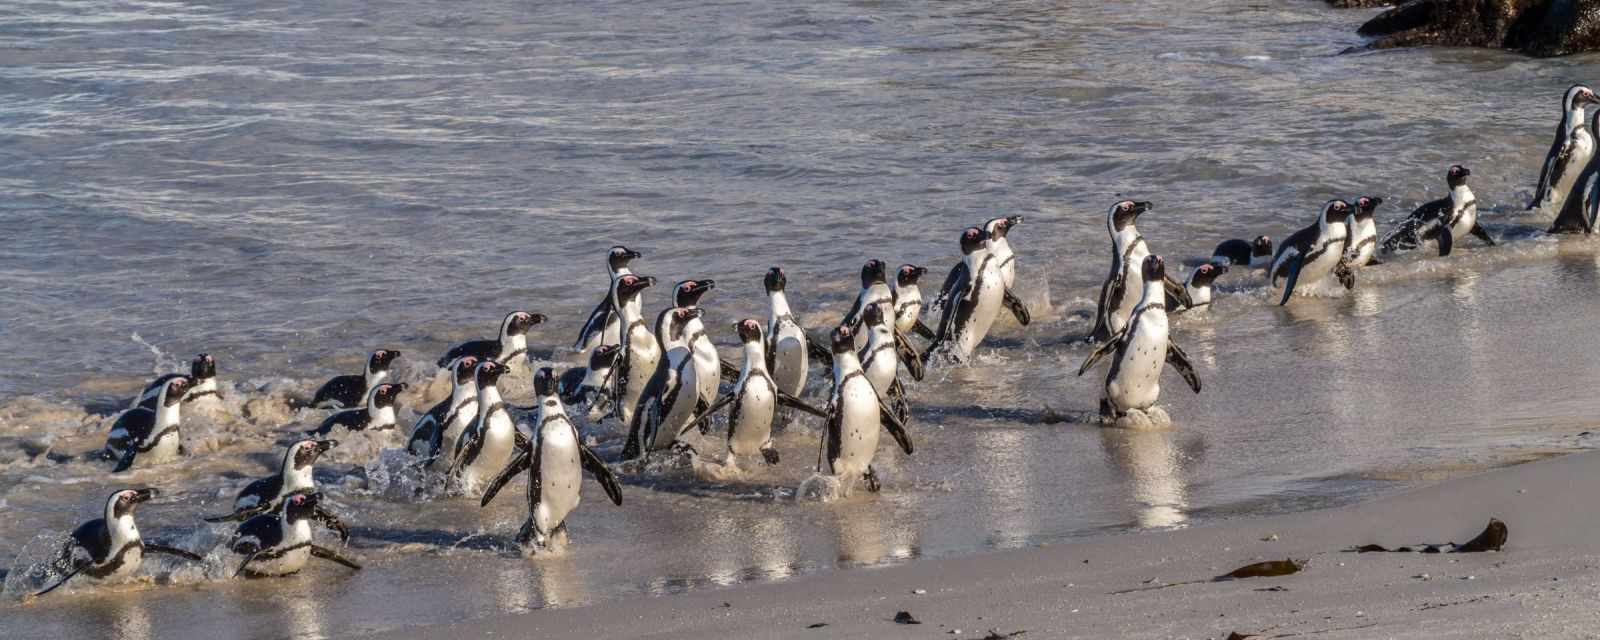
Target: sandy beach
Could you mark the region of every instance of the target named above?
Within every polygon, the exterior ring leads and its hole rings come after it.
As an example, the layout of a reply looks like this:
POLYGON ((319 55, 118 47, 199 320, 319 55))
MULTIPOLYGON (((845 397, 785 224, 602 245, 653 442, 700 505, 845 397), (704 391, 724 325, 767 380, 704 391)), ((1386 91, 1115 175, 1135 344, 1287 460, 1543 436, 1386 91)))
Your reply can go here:
POLYGON ((1233 633, 1264 638, 1600 638, 1600 612, 1593 606, 1600 589, 1600 512, 1593 508, 1592 480, 1600 470, 1600 453, 1583 453, 1544 460, 1451 481, 1349 507, 1271 517, 1238 519, 1181 530, 1108 536, 1045 547, 926 561, 878 570, 849 570, 783 582, 662 597, 640 597, 575 609, 545 610, 439 627, 422 627, 372 637, 393 638, 549 637, 575 634, 605 638, 987 638, 1226 638, 1233 633), (1343 552, 1353 546, 1469 541, 1493 516, 1507 523, 1510 538, 1502 552, 1444 554, 1343 552), (1148 589, 1158 585, 1211 578, 1255 562, 1290 558, 1308 561, 1299 574, 1148 589), (894 623, 899 611, 909 612, 921 625, 894 623))

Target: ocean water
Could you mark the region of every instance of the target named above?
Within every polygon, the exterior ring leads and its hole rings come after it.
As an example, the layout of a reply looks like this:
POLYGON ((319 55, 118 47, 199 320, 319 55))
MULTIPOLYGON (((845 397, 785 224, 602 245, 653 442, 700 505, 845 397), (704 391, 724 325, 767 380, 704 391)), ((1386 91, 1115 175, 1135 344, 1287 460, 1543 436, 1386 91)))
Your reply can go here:
MULTIPOLYGON (((0 572, 0 628, 7 637, 325 637, 727 585, 1341 503, 1443 477, 1593 446, 1600 358, 1591 336, 1600 304, 1600 241, 1543 236, 1541 216, 1523 214, 1569 83, 1600 80, 1600 57, 1535 60, 1496 52, 1434 49, 1340 55, 1371 10, 1333 11, 1317 0, 1094 2, 651 2, 515 3, 18 0, 0 13, 0 351, 0 572), (229 581, 224 527, 204 525, 248 480, 275 470, 283 441, 326 415, 291 405, 331 375, 356 372, 372 348, 401 348, 406 425, 437 396, 432 361, 454 342, 492 334, 505 312, 523 308, 552 318, 529 336, 536 363, 571 366, 565 347, 606 285, 604 250, 618 242, 645 252, 635 270, 661 279, 716 278, 705 321, 726 358, 739 361, 732 321, 765 314, 761 274, 782 265, 803 323, 824 328, 848 310, 865 259, 930 266, 929 289, 957 259, 961 228, 1015 213, 1028 218, 1011 236, 1034 324, 1023 329, 1004 317, 971 365, 940 367, 911 388, 916 455, 880 448, 884 492, 824 504, 795 499, 814 459, 818 424, 805 419, 778 436, 784 463, 730 481, 683 470, 624 474, 623 508, 588 483, 564 553, 526 560, 510 542, 525 514, 519 483, 487 510, 403 471, 390 436, 353 434, 319 466, 318 479, 355 534, 348 552, 366 566, 357 574, 326 564, 282 580, 229 581), (1418 252, 1363 272, 1354 292, 1327 291, 1280 308, 1258 274, 1231 272, 1210 312, 1174 319, 1174 337, 1196 360, 1206 390, 1195 396, 1169 373, 1163 403, 1175 424, 1161 431, 1104 430, 1078 419, 1095 409, 1102 372, 1074 376, 1109 253, 1102 213, 1122 196, 1155 202, 1139 229, 1170 265, 1201 259, 1223 238, 1286 235, 1311 222, 1326 198, 1382 195, 1381 228, 1445 191, 1443 173, 1454 162, 1470 167, 1484 222, 1503 247, 1467 242, 1444 260, 1418 252), (158 562, 131 584, 80 584, 25 602, 26 571, 61 534, 99 513, 106 495, 125 486, 158 486, 165 494, 138 514, 145 536, 211 553, 202 569, 158 562), (219 415, 185 417, 190 460, 114 478, 93 458, 118 410, 154 374, 178 369, 198 351, 217 356, 228 402, 219 415)), ((605 457, 618 454, 615 424, 586 428, 605 457)), ((667 299, 661 285, 645 294, 648 315, 667 299)))

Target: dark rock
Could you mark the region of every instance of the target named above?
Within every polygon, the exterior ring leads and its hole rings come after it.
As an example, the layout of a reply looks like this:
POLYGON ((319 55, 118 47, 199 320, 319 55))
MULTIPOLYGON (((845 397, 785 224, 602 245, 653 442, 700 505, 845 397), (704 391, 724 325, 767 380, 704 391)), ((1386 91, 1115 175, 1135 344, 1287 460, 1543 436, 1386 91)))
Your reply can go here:
POLYGON ((1328 4, 1336 8, 1371 8, 1385 6, 1389 6, 1394 4, 1399 0, 1327 0, 1328 4))
MULTIPOLYGON (((1367 46, 1376 49, 1416 46, 1444 46, 1502 48, 1542 57, 1600 50, 1600 0, 1410 0, 1375 17, 1360 27, 1359 34, 1377 38, 1367 46)), ((1362 2, 1366 0, 1333 0, 1337 2, 1362 2)))
POLYGON ((893 622, 904 625, 919 625, 923 623, 918 620, 908 611, 898 611, 894 618, 893 622))

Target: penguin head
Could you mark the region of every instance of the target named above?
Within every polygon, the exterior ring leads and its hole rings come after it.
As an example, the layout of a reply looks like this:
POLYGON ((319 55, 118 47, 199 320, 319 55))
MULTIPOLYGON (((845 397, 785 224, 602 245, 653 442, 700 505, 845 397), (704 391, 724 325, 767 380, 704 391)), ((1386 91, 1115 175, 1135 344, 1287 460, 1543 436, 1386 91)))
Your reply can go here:
POLYGON ((1142 265, 1142 273, 1144 280, 1148 283, 1153 283, 1162 281, 1165 276, 1164 261, 1160 256, 1152 254, 1146 257, 1142 265))
POLYGON ((608 253, 608 265, 612 273, 627 267, 633 260, 642 257, 642 253, 628 248, 622 245, 612 246, 608 253))
POLYGON ((854 338, 852 330, 846 325, 841 325, 832 332, 831 339, 831 347, 834 354, 852 353, 854 349, 854 338))
POLYGON ((370 398, 369 402, 372 408, 379 409, 395 406, 396 400, 399 394, 407 388, 406 383, 390 384, 378 384, 370 393, 370 398))
POLYGON ((920 277, 926 273, 927 268, 910 264, 904 264, 898 268, 896 285, 902 287, 916 285, 920 277))
POLYGON ((179 404, 183 399, 187 392, 193 385, 193 380, 187 376, 176 376, 167 381, 165 390, 162 396, 162 406, 170 407, 179 404))
POLYGON ((499 378, 509 370, 505 365, 493 360, 483 360, 478 365, 476 371, 476 379, 477 385, 481 387, 488 386, 494 386, 499 378))
POLYGON ((1568 89, 1564 97, 1564 111, 1570 111, 1588 104, 1600 104, 1600 97, 1597 97, 1594 91, 1585 85, 1579 84, 1575 84, 1568 89))
POLYGON ((380 349, 373 352, 369 359, 369 369, 374 372, 387 371, 394 360, 400 356, 401 352, 397 350, 380 349))
POLYGON ((861 282, 863 289, 876 284, 886 283, 886 267, 883 261, 876 259, 871 259, 862 265, 860 276, 861 282))
POLYGON ((769 269, 764 278, 764 285, 766 292, 771 293, 784 291, 786 284, 786 276, 783 270, 779 267, 774 266, 769 269))
POLYGON ((588 364, 589 369, 594 370, 604 369, 613 367, 617 356, 620 352, 620 346, 615 344, 607 344, 598 347, 591 351, 588 364))
POLYGON ((1252 252, 1252 256, 1271 256, 1273 253, 1273 246, 1272 241, 1268 235, 1259 235, 1251 242, 1252 252))
POLYGON ((1108 224, 1114 232, 1119 231, 1129 225, 1134 224, 1140 215, 1152 209, 1153 205, 1149 202, 1125 200, 1113 204, 1108 211, 1108 224))
POLYGON ((191 377, 197 382, 214 378, 216 375, 216 366, 215 359, 211 356, 201 352, 191 363, 191 377))
POLYGON ((159 495, 159 490, 152 488, 142 488, 117 491, 108 498, 105 511, 107 520, 112 520, 133 514, 139 504, 146 502, 159 495))
POLYGON ((876 304, 868 304, 862 313, 862 319, 865 327, 876 327, 883 326, 886 320, 882 310, 882 305, 876 304))
POLYGON ((321 440, 305 439, 293 443, 288 450, 286 457, 292 468, 299 469, 307 468, 314 464, 319 457, 338 444, 337 440, 321 440))
POLYGON ((554 395, 557 393, 556 377, 552 367, 542 367, 536 371, 533 380, 534 389, 537 396, 542 398, 554 395))
POLYGON ((640 276, 629 274, 618 278, 614 285, 616 292, 617 301, 619 305, 630 301, 642 291, 655 284, 655 278, 647 276, 640 276))
POLYGON ((715 284, 713 280, 708 279, 692 280, 679 281, 675 286, 674 293, 674 305, 678 307, 696 307, 704 294, 714 288, 715 284))
POLYGON ((990 239, 995 240, 1004 239, 1011 228, 1023 222, 1023 216, 1019 215, 992 219, 987 222, 984 228, 990 239))
POLYGON ((1213 283, 1215 279, 1228 271, 1228 266, 1224 264, 1214 263, 1201 264, 1190 277, 1190 282, 1197 287, 1204 287, 1209 286, 1213 283))
POLYGON ((761 323, 754 319, 745 319, 734 324, 734 328, 739 336, 742 343, 747 344, 754 342, 759 342, 763 339, 761 323))
POLYGON ((1465 167, 1460 165, 1454 165, 1449 168, 1447 175, 1447 183, 1452 189, 1465 184, 1467 180, 1467 177, 1471 175, 1471 171, 1465 167))
POLYGON ((476 368, 479 363, 479 359, 475 356, 468 355, 457 359, 451 364, 451 369, 453 376, 453 383, 456 385, 463 385, 471 382, 474 378, 476 368))
POLYGON ((1346 222, 1350 216, 1352 212, 1350 205, 1345 201, 1341 199, 1336 199, 1326 202, 1322 214, 1322 219, 1325 224, 1341 224, 1346 222))
POLYGON ((1380 197, 1372 196, 1361 196, 1356 199, 1355 204, 1355 216, 1361 220, 1370 219, 1373 215, 1376 208, 1385 201, 1380 197))
POLYGON ((525 335, 533 326, 544 323, 548 318, 542 314, 520 311, 516 311, 507 315, 503 321, 502 328, 502 337, 507 337, 525 335))
POLYGON ((283 519, 287 522, 292 523, 310 516, 314 513, 321 500, 321 494, 317 492, 302 492, 292 494, 283 503, 282 507, 284 515, 283 519))
POLYGON ((975 227, 970 227, 962 231, 960 244, 963 255, 969 255, 983 246, 985 239, 985 235, 983 231, 975 227))

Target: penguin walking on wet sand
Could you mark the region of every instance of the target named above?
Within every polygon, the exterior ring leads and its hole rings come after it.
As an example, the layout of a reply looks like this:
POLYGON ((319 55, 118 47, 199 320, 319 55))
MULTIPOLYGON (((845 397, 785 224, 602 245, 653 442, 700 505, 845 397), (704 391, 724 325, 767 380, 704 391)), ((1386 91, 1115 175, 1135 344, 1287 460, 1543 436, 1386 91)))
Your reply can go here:
POLYGON ((394 429, 397 425, 396 409, 398 395, 408 387, 407 383, 380 384, 371 389, 368 393, 363 407, 339 411, 327 417, 316 429, 306 432, 310 436, 325 437, 336 427, 342 427, 349 431, 373 431, 394 429))
POLYGON ((504 468, 519 449, 527 446, 528 438, 516 425, 497 387, 498 379, 510 370, 504 364, 491 360, 479 362, 476 372, 476 383, 478 394, 476 418, 464 432, 456 447, 447 476, 455 479, 460 491, 466 495, 477 495, 495 473, 504 468))
POLYGON ((519 543, 530 548, 544 548, 552 538, 564 545, 567 538, 567 519, 580 503, 580 487, 583 473, 588 472, 598 481, 611 501, 619 507, 623 503, 620 485, 612 472, 596 454, 585 445, 576 427, 568 417, 557 393, 555 376, 551 368, 542 368, 535 374, 534 385, 539 404, 534 430, 536 436, 530 446, 520 448, 515 456, 488 485, 479 505, 486 507, 506 483, 524 471, 528 472, 527 500, 529 515, 516 537, 519 543))
POLYGON ((340 375, 329 380, 318 389, 311 403, 312 408, 334 408, 343 409, 357 406, 363 402, 371 389, 389 378, 391 365, 401 354, 399 350, 379 349, 371 353, 362 374, 356 375, 340 375))
POLYGON ((630 304, 645 289, 655 284, 655 278, 630 274, 618 278, 613 282, 612 295, 614 308, 621 309, 623 327, 621 344, 613 366, 612 379, 613 385, 610 397, 614 414, 622 425, 630 425, 636 408, 648 384, 655 374, 662 351, 651 327, 642 316, 637 306, 630 304))
POLYGON ((587 367, 575 367, 565 372, 557 382, 557 391, 563 402, 585 415, 590 422, 595 422, 613 410, 610 395, 614 385, 612 378, 615 366, 621 352, 620 344, 607 344, 598 346, 589 353, 587 367))
POLYGON ((1335 273, 1344 259, 1348 243, 1348 222, 1352 209, 1345 201, 1336 199, 1325 203, 1316 223, 1292 234, 1280 246, 1269 271, 1272 284, 1277 287, 1280 279, 1286 279, 1279 305, 1286 305, 1301 280, 1309 284, 1314 284, 1335 273))
POLYGON ((1550 229, 1550 233, 1569 233, 1583 230, 1583 224, 1566 205, 1579 184, 1577 178, 1595 156, 1596 147, 1595 132, 1590 129, 1585 107, 1600 104, 1600 99, 1590 87, 1579 84, 1569 87, 1562 99, 1562 118, 1556 128, 1554 140, 1542 166, 1541 174, 1528 210, 1540 210, 1557 216, 1550 229))
POLYGON ((1252 269, 1265 268, 1270 265, 1274 254, 1272 241, 1269 236, 1260 235, 1249 241, 1238 239, 1230 239, 1218 244, 1212 255, 1212 263, 1225 264, 1229 266, 1245 266, 1252 269))
POLYGON ((498 338, 491 340, 475 340, 462 343, 453 347, 436 362, 437 366, 443 368, 456 359, 470 355, 476 357, 481 361, 495 360, 510 368, 518 368, 518 363, 526 360, 527 347, 526 334, 534 326, 542 324, 547 321, 547 317, 542 314, 518 311, 506 315, 501 324, 498 338))
MULTIPOLYGON (((772 442, 772 429, 778 408, 795 409, 826 418, 827 413, 808 404, 784 390, 768 372, 767 340, 760 323, 754 319, 746 319, 733 325, 743 344, 745 359, 732 393, 706 411, 708 415, 721 409, 723 405, 731 405, 728 417, 727 454, 723 462, 726 467, 737 469, 737 457, 760 455, 768 465, 778 464, 780 457, 772 442)), ((869 307, 867 313, 876 317, 876 307, 869 307)))
POLYGON ((136 461, 142 466, 167 463, 185 454, 179 429, 182 402, 191 385, 191 378, 180 375, 167 379, 154 401, 154 409, 141 405, 123 412, 113 424, 103 451, 105 457, 118 461, 112 473, 118 473, 133 467, 136 461))
MULTIPOLYGON (((607 255, 607 263, 609 276, 607 293, 591 312, 572 347, 575 352, 587 352, 603 345, 615 345, 620 343, 623 326, 622 315, 612 304, 611 285, 619 277, 631 274, 630 263, 644 254, 621 245, 611 247, 607 255)), ((636 297, 633 302, 636 306, 635 311, 642 313, 642 305, 636 297)))
MULTIPOLYGON (((941 311, 941 318, 936 331, 936 336, 925 352, 925 356, 930 356, 936 352, 947 353, 958 362, 966 360, 986 336, 1003 303, 1004 283, 995 260, 984 246, 984 231, 975 227, 968 227, 963 233, 960 240, 963 260, 955 266, 947 277, 935 304, 941 311)), ((866 339, 858 337, 858 341, 864 343, 866 339)))
POLYGON ((862 313, 867 306, 879 306, 881 311, 888 317, 894 317, 894 294, 887 283, 885 263, 881 260, 872 259, 864 263, 860 272, 861 289, 852 307, 845 315, 841 323, 851 327, 853 334, 857 336, 857 349, 865 346, 866 336, 865 332, 861 331, 862 313))
POLYGON ((1175 305, 1174 312, 1185 311, 1203 310, 1212 303, 1214 296, 1214 281, 1219 277, 1229 271, 1229 265, 1214 263, 1206 263, 1200 265, 1190 273, 1184 284, 1184 289, 1189 301, 1187 305, 1175 305))
POLYGON ((1432 240, 1437 241, 1439 256, 1449 256, 1456 241, 1470 233, 1492 247, 1496 243, 1477 221, 1477 206, 1475 196, 1466 182, 1471 170, 1456 164, 1447 171, 1447 182, 1451 191, 1447 197, 1428 202, 1419 207, 1381 242, 1383 251, 1388 253, 1416 248, 1424 241, 1432 240))
MULTIPOLYGON (((1585 235, 1593 234, 1600 219, 1600 156, 1592 159, 1579 177, 1575 193, 1563 210, 1563 217, 1576 218, 1585 235)), ((1600 111, 1594 115, 1593 127, 1600 131, 1600 111)))
MULTIPOLYGON (((693 354, 692 361, 695 372, 694 378, 697 401, 691 406, 696 416, 704 415, 711 405, 715 404, 720 391, 722 365, 719 352, 710 339, 700 313, 690 315, 684 329, 693 354)), ((683 280, 675 286, 675 307, 699 311, 699 302, 705 294, 714 288, 715 284, 711 279, 683 280)), ((703 434, 707 429, 707 425, 701 422, 700 427, 703 434)))
POLYGON ((930 341, 936 338, 937 334, 920 319, 924 305, 924 299, 920 289, 919 279, 928 272, 925 267, 909 264, 903 264, 898 268, 892 290, 894 301, 894 320, 895 330, 906 336, 917 334, 930 341))
MULTIPOLYGON (((182 399, 185 404, 190 404, 192 408, 208 409, 203 405, 219 405, 221 398, 216 377, 216 360, 211 356, 202 352, 191 361, 189 380, 189 386, 182 399)), ((169 381, 184 374, 170 373, 161 376, 146 385, 129 407, 144 406, 153 411, 157 409, 157 397, 169 381)))
POLYGON ((479 360, 473 356, 465 356, 450 363, 452 390, 450 396, 437 403, 414 424, 407 446, 408 452, 421 459, 424 466, 432 467, 442 459, 448 464, 462 433, 471 425, 477 414, 477 401, 476 370, 479 360))
MULTIPOLYGON (((338 441, 303 439, 291 444, 286 450, 278 472, 250 483, 236 495, 233 512, 225 515, 206 517, 204 521, 214 523, 246 520, 257 515, 279 511, 284 500, 293 495, 317 492, 313 474, 315 461, 336 445, 338 441)), ((334 514, 319 503, 315 508, 314 518, 339 535, 341 541, 348 541, 350 534, 347 526, 334 514)))
POLYGON ((1020 325, 1027 326, 1032 319, 1025 304, 1013 292, 1016 275, 1016 265, 1015 254, 1010 245, 1008 238, 1009 231, 1023 222, 1023 216, 1018 215, 1007 217, 990 219, 985 225, 985 246, 995 261, 1004 285, 1002 303, 1013 315, 1020 325))
POLYGON ((834 387, 827 409, 827 427, 820 446, 818 472, 826 472, 842 480, 843 494, 848 495, 857 477, 862 480, 869 491, 876 493, 880 488, 880 482, 872 465, 877 449, 880 429, 886 429, 907 455, 913 454, 913 444, 904 426, 884 403, 871 382, 867 379, 855 352, 853 331, 846 325, 840 325, 831 336, 834 387))
POLYGON ((277 512, 257 515, 240 524, 227 544, 230 551, 245 556, 233 576, 264 577, 293 575, 303 569, 312 557, 328 560, 354 570, 360 570, 361 566, 330 549, 317 545, 313 542, 310 523, 318 517, 318 510, 322 497, 320 493, 297 493, 285 499, 277 512))
POLYGON ((675 448, 689 448, 677 440, 703 417, 711 405, 700 406, 698 391, 698 368, 695 363, 693 337, 690 333, 691 320, 698 319, 703 310, 696 308, 674 307, 662 311, 657 317, 656 332, 662 353, 655 372, 639 400, 639 406, 635 408, 623 454, 623 460, 638 459, 651 452, 675 448))
POLYGON ((81 524, 58 551, 50 567, 60 577, 49 586, 35 593, 35 597, 44 595, 60 587, 75 576, 83 575, 102 580, 122 579, 131 576, 141 567, 144 553, 159 553, 178 557, 195 562, 204 562, 200 555, 178 548, 143 540, 134 520, 134 513, 139 505, 160 494, 155 488, 144 488, 116 491, 106 500, 102 517, 81 524))
MULTIPOLYGON (((1150 255, 1148 245, 1135 226, 1138 217, 1154 209, 1152 203, 1124 200, 1111 205, 1106 214, 1106 226, 1112 241, 1111 267, 1100 293, 1096 324, 1090 335, 1092 341, 1103 341, 1122 329, 1142 295, 1143 281, 1138 271, 1145 257, 1150 255)), ((1189 304, 1181 284, 1166 277, 1162 282, 1168 297, 1185 306, 1189 304)))
POLYGON ((1187 354, 1170 339, 1164 287, 1160 285, 1164 278, 1164 264, 1160 256, 1150 255, 1143 260, 1141 272, 1145 285, 1142 289, 1141 298, 1124 329, 1089 353, 1078 371, 1079 377, 1108 353, 1114 353, 1110 370, 1105 380, 1100 406, 1101 417, 1109 421, 1124 416, 1130 410, 1145 410, 1155 405, 1160 395, 1160 374, 1165 365, 1170 364, 1177 370, 1195 393, 1201 392, 1201 382, 1187 354))

